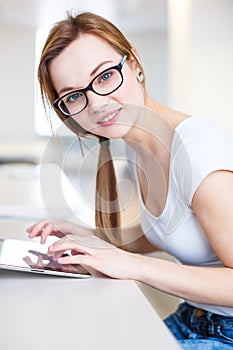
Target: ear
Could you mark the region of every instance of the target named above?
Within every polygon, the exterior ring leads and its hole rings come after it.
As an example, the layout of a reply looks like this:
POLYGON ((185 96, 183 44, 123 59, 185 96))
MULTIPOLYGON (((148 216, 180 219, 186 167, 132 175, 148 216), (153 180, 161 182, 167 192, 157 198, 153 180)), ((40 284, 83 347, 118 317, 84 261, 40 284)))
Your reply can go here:
POLYGON ((140 58, 136 49, 135 48, 131 48, 131 54, 129 58, 129 62, 136 75, 137 80, 141 85, 142 83, 144 88, 145 88, 144 77, 143 70, 140 58))
POLYGON ((135 70, 142 70, 140 69, 141 61, 139 55, 137 51, 133 46, 131 49, 131 51, 132 53, 129 59, 130 62, 132 66, 135 70))

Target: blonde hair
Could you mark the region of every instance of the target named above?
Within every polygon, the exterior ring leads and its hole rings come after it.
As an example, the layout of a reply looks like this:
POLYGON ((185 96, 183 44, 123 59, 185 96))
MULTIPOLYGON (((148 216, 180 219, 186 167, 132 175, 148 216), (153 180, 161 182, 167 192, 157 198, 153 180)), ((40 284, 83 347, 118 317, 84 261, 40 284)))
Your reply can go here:
MULTIPOLYGON (((38 70, 38 77, 43 101, 45 106, 48 104, 53 108, 53 102, 58 96, 56 91, 53 85, 49 70, 51 61, 61 53, 64 49, 81 35, 86 33, 90 33, 99 36, 115 49, 119 54, 134 58, 143 74, 143 69, 130 43, 115 25, 104 18, 95 14, 89 12, 85 12, 75 16, 68 14, 66 19, 56 23, 50 32, 43 49, 38 70)), ((101 136, 100 141, 100 148, 96 181, 96 206, 95 213, 96 235, 116 245, 121 246, 120 212, 116 187, 116 178, 112 159, 109 147, 109 141, 101 136)), ((85 137, 88 133, 77 123, 64 116, 60 111, 55 110, 60 119, 79 137, 85 137)), ((142 84, 144 86, 144 80, 142 84)))

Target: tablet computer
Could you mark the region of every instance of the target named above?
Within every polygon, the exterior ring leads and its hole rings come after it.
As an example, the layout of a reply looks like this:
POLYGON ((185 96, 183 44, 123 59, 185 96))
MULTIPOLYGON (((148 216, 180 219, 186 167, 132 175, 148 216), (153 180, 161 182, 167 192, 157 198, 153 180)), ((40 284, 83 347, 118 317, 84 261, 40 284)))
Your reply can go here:
POLYGON ((92 276, 84 270, 81 266, 69 265, 62 265, 57 262, 47 255, 48 246, 38 243, 34 241, 28 241, 12 239, 0 238, 0 269, 14 270, 18 271, 43 274, 46 275, 50 275, 80 278, 88 278, 92 276))

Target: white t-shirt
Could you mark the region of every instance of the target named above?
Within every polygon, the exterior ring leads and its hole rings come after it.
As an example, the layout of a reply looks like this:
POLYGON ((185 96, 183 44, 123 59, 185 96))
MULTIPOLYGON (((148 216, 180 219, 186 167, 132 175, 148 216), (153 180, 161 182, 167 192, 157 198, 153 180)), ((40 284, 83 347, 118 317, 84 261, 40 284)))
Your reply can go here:
MULTIPOLYGON (((191 206, 192 199, 195 192, 206 176, 216 170, 228 170, 233 171, 233 138, 225 132, 222 128, 212 121, 205 118, 193 116, 186 119, 179 124, 175 130, 171 148, 171 153, 168 194, 165 207, 161 215, 157 218, 149 212, 144 205, 138 185, 138 190, 140 205, 140 220, 143 231, 150 242, 176 257, 180 263, 188 265, 205 266, 222 266, 222 265, 209 243, 199 223, 191 206)), ((188 301, 191 304, 205 310, 224 315, 229 315, 233 316, 233 308, 199 304, 188 301)))

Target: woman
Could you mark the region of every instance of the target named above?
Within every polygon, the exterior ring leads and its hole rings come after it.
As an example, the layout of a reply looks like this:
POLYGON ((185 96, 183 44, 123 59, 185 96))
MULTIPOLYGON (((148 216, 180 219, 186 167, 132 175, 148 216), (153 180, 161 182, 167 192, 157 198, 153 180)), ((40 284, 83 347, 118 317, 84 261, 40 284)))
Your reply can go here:
POLYGON ((174 314, 164 321, 185 349, 201 349, 204 345, 209 349, 227 349, 233 346, 233 244, 232 206, 233 198, 233 139, 215 124, 205 118, 192 116, 170 109, 151 98, 146 91, 144 73, 137 52, 118 29, 105 19, 90 13, 83 13, 75 17, 70 14, 66 20, 57 23, 51 31, 43 50, 39 67, 39 80, 43 98, 54 108, 58 115, 80 138, 90 134, 95 135, 100 140, 100 152, 97 176, 96 203, 96 229, 93 230, 67 222, 54 223, 50 221, 39 222, 28 229, 29 237, 41 236, 42 244, 49 234, 61 238, 49 247, 49 253, 62 264, 79 264, 113 278, 137 280, 185 300, 174 314), (136 165, 134 169, 140 206, 140 222, 136 227, 121 228, 115 176, 108 139, 123 139, 133 154, 136 165), (139 254, 157 250, 164 250, 174 255, 181 264, 139 254), (69 257, 60 257, 67 248, 74 253, 69 257))

